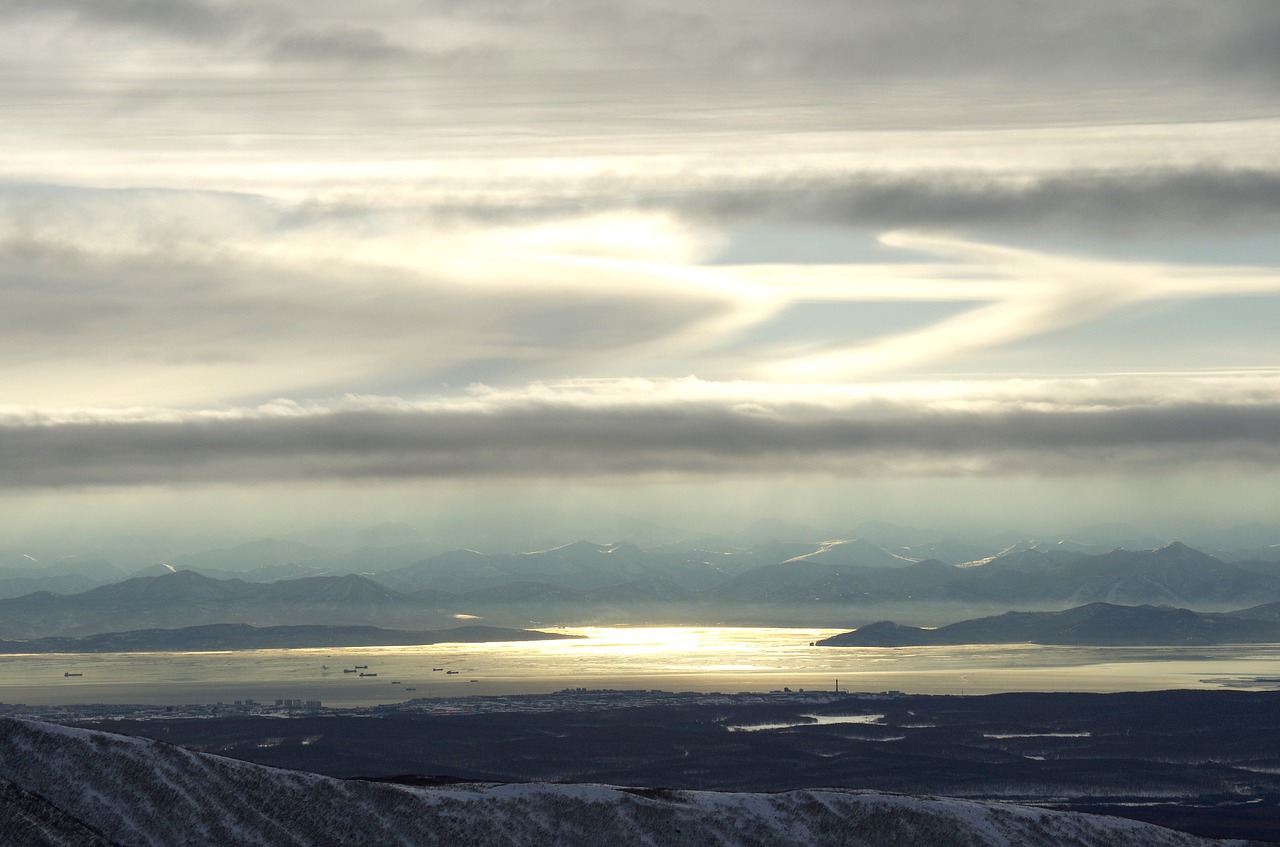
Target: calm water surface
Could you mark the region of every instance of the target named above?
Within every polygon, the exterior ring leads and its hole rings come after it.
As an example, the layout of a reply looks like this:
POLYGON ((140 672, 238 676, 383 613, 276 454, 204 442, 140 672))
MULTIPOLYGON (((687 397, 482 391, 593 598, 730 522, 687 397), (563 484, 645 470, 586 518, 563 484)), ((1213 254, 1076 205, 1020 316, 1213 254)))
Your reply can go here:
POLYGON ((1224 687, 1276 688, 1280 670, 1280 644, 1193 648, 1098 648, 1016 645, 898 648, 816 648, 808 644, 840 630, 785 628, 663 627, 587 628, 562 630, 586 638, 560 641, 433 645, 417 647, 267 650, 234 652, 0 656, 0 702, 35 704, 107 703, 201 704, 248 699, 269 703, 278 698, 316 699, 334 707, 376 705, 423 697, 537 693, 573 687, 727 692, 793 689, 852 690, 974 694, 1007 691, 1102 691, 1224 687), (368 664, 367 678, 342 671, 368 664))

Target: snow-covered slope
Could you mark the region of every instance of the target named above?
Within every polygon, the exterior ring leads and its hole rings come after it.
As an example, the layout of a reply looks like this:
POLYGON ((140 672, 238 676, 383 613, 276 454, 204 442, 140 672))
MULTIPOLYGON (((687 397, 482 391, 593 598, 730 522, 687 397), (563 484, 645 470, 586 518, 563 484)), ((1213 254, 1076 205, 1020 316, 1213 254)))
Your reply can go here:
POLYGON ((310 774, 282 771, 197 753, 154 742, 39 723, 0 719, 0 844, 237 845, 451 845, 560 845, 715 845, 772 847, 841 845, 919 847, 942 845, 1125 845, 1131 847, 1226 845, 1126 820, 1053 812, 1008 805, 852 792, 807 790, 768 795, 609 788, 604 786, 547 784, 416 788, 337 780, 310 774))

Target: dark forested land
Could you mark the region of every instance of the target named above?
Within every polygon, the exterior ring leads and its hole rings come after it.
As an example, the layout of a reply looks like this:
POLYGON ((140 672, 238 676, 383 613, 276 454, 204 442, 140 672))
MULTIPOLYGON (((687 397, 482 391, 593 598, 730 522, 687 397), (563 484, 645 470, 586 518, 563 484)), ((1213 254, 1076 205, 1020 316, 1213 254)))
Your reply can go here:
POLYGON ((1280 839, 1280 692, 1169 691, 1113 694, 1005 694, 985 696, 863 695, 667 695, 620 692, 583 701, 583 694, 535 698, 489 698, 472 703, 419 701, 403 706, 284 719, 263 717, 154 721, 98 721, 92 727, 157 738, 194 749, 266 764, 339 776, 428 784, 461 780, 587 782, 640 787, 765 791, 824 786, 1023 802, 1126 816, 1206 835, 1280 839), (819 723, 834 716, 862 716, 860 723, 819 723), (744 730, 743 726, 792 724, 772 729, 744 730))

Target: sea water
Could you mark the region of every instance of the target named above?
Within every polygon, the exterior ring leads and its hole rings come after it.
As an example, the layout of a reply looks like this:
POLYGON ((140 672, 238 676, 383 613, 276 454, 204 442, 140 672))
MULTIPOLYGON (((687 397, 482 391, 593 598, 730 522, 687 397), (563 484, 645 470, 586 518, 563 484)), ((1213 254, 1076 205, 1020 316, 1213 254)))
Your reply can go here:
POLYGON ((350 707, 394 703, 417 698, 550 692, 570 688, 727 692, 789 690, 900 691, 910 693, 982 694, 1009 691, 1127 691, 1214 687, 1280 688, 1280 645, 1135 648, 1062 647, 1024 644, 894 648, 834 648, 809 646, 839 630, 796 628, 692 627, 586 627, 555 630, 578 638, 552 641, 186 653, 45 654, 0 656, 0 703, 48 704, 129 703, 168 705, 227 703, 249 699, 270 704, 277 699, 321 700, 325 706, 350 707))

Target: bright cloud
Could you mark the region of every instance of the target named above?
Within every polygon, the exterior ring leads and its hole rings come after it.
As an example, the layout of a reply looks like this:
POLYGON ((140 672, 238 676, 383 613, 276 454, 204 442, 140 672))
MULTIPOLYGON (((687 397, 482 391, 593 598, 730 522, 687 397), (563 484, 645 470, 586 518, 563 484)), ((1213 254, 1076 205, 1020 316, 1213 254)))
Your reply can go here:
POLYGON ((689 482, 825 478, 873 480, 1121 473, 1134 480, 1161 467, 1213 468, 1256 481, 1276 468, 1280 190, 1280 6, 1260 0, 1047 3, 813 2, 801 16, 769 2, 480 3, 0 0, 0 402, 0 486, 10 490, 381 480, 689 482))

